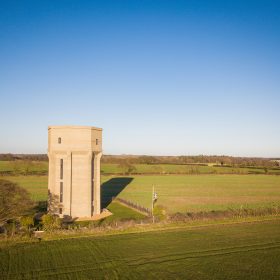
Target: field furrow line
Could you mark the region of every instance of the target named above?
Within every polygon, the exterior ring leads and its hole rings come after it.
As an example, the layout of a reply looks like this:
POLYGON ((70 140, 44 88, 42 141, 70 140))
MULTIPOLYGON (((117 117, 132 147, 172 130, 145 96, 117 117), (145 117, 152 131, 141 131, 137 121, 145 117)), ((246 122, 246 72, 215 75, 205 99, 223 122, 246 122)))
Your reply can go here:
POLYGON ((280 244, 276 245, 246 248, 241 248, 238 250, 229 250, 231 251, 223 250, 211 250, 207 251, 208 253, 209 254, 205 254, 205 252, 196 252, 192 253, 188 252, 180 254, 172 254, 164 255, 154 258, 146 258, 146 261, 142 262, 141 261, 137 262, 129 261, 128 266, 135 266, 148 265, 153 263, 156 264, 172 262, 175 262, 181 260, 190 259, 201 258, 218 256, 235 254, 236 253, 243 253, 255 251, 262 250, 280 249, 280 244), (195 255, 190 255, 193 254, 195 255))

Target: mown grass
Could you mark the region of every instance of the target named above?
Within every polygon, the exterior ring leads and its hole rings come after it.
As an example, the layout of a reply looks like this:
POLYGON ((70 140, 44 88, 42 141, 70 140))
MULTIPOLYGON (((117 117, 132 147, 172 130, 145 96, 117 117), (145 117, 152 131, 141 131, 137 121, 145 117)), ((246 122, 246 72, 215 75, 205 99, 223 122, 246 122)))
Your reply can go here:
POLYGON ((32 175, 28 176, 5 176, 1 177, 11 181, 16 183, 27 190, 30 194, 31 198, 35 201, 45 201, 47 200, 48 186, 48 177, 46 176, 35 176, 32 175))
MULTIPOLYGON (((119 197, 132 201, 146 207, 151 208, 152 190, 153 184, 158 195, 157 204, 164 206, 169 213, 182 212, 195 212, 200 211, 223 210, 230 208, 247 208, 270 207, 280 204, 280 191, 279 193, 280 180, 280 176, 254 175, 203 175, 199 176, 185 175, 179 175, 159 176, 156 175, 152 176, 129 176, 134 179, 119 193, 119 197)), ((103 177, 105 182, 108 178, 103 177)))
POLYGON ((112 202, 107 208, 112 214, 113 215, 107 217, 100 220, 94 221, 89 220, 87 221, 75 221, 73 225, 71 225, 72 228, 79 227, 95 228, 98 226, 118 226, 119 221, 120 222, 133 221, 138 222, 143 221, 147 218, 146 216, 127 207, 117 202, 112 202))
MULTIPOLYGON (((102 181, 106 197, 116 196, 139 204, 145 207, 151 208, 152 190, 154 184, 158 197, 157 204, 164 206, 169 213, 182 212, 192 212, 218 210, 245 208, 273 207, 280 204, 280 193, 279 189, 280 183, 280 177, 271 175, 205 175, 198 176, 186 175, 174 175, 158 176, 160 175, 146 176, 137 175, 126 177, 121 177, 121 182, 118 177, 106 176, 102 176, 102 181), (122 182, 127 182, 121 187, 122 182)), ((5 179, 10 180, 17 183, 28 190, 35 201, 47 200, 47 176, 5 176, 5 179)))
POLYGON ((280 253, 280 220, 275 221, 246 224, 219 225, 197 228, 188 228, 164 230, 151 232, 105 236, 99 236, 27 243, 5 246, 0 247, 0 275, 5 279, 247 279, 279 279, 280 275, 279 257, 280 253))
POLYGON ((145 219, 146 217, 146 216, 127 207, 117 202, 112 202, 107 208, 109 211, 113 213, 114 214, 110 216, 105 220, 108 222, 115 221, 134 220, 136 221, 145 219))

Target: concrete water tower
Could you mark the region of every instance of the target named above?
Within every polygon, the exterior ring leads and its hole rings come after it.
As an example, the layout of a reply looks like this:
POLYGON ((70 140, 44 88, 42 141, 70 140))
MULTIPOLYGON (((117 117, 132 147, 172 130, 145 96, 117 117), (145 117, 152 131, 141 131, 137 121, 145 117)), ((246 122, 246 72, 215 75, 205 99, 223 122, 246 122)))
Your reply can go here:
POLYGON ((50 126, 48 129, 48 144, 49 172, 48 185, 49 197, 48 208, 50 213, 58 214, 62 217, 68 216, 73 218, 78 217, 91 217, 101 213, 100 180, 100 161, 102 154, 102 128, 82 126, 50 126))

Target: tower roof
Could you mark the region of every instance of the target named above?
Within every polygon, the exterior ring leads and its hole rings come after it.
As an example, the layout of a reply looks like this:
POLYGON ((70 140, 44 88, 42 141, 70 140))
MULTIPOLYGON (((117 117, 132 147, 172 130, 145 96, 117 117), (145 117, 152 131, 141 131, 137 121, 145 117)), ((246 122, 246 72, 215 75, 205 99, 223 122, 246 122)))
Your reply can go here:
POLYGON ((48 126, 48 129, 53 129, 51 128, 58 129, 91 129, 98 130, 102 131, 102 128, 95 127, 91 126, 83 126, 67 125, 64 125, 60 126, 48 126))

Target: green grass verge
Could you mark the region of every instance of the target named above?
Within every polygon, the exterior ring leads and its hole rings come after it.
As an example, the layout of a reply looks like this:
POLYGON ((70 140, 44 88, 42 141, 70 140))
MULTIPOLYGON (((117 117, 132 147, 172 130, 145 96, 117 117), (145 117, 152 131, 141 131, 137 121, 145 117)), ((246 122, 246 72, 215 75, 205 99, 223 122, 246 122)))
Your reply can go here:
POLYGON ((114 225, 114 226, 118 224, 118 222, 133 221, 138 221, 144 220, 148 217, 127 207, 117 202, 112 202, 107 208, 112 214, 112 215, 100 220, 96 221, 81 221, 75 222, 74 226, 79 225, 83 227, 94 228, 95 226, 110 225, 114 225))
POLYGON ((248 224, 219 225, 196 228, 186 228, 140 233, 70 239, 17 244, 8 246, 1 246, 0 251, 0 275, 5 279, 247 279, 279 279, 280 275, 279 257, 280 253, 280 220, 248 224))
POLYGON ((137 221, 138 220, 142 220, 146 218, 146 216, 127 207, 117 202, 112 202, 107 208, 109 211, 113 213, 113 215, 109 216, 106 220, 107 222, 116 221, 133 220, 137 221))

